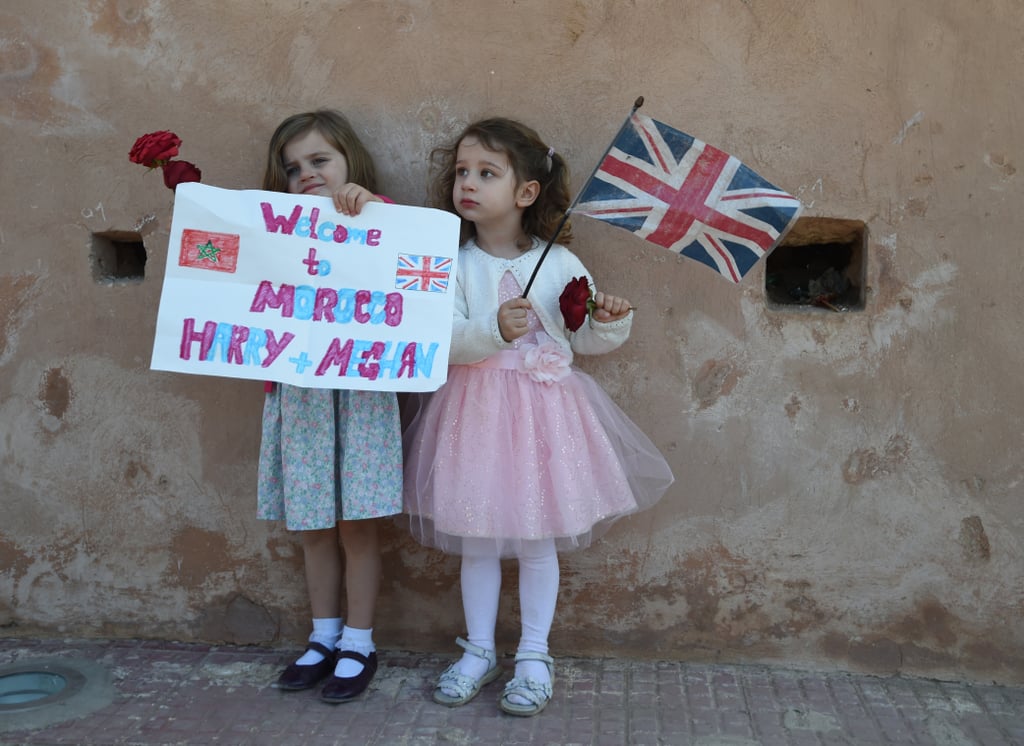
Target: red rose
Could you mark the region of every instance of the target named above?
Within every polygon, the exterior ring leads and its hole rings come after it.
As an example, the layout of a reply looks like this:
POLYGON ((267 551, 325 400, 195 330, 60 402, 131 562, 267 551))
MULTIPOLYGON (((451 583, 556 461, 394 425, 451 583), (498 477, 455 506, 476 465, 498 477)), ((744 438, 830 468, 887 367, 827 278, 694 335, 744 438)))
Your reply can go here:
POLYGON ((178 136, 169 131, 159 131, 147 134, 138 138, 130 151, 129 158, 131 162, 143 165, 149 168, 154 168, 162 165, 178 154, 178 149, 182 142, 178 136))
POLYGON ((167 187, 174 190, 178 184, 188 182, 197 182, 201 181, 201 171, 193 164, 189 162, 180 160, 172 160, 162 166, 164 182, 167 187))
POLYGON ((584 275, 569 281, 559 298, 559 305, 566 326, 569 330, 575 332, 583 323, 594 306, 588 281, 584 275))

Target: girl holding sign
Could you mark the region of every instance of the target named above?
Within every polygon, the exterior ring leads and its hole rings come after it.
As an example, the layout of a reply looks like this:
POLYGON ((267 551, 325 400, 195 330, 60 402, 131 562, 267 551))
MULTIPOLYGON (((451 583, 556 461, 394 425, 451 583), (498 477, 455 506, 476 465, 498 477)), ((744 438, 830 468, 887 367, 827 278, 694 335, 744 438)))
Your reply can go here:
POLYGON ((613 350, 627 340, 633 311, 627 299, 590 290, 592 279, 580 260, 562 245, 553 245, 527 297, 521 297, 546 241, 570 241, 569 223, 563 220, 569 201, 567 165, 530 127, 508 119, 489 119, 470 125, 451 147, 434 153, 441 170, 434 185, 435 201, 462 216, 467 239, 460 252, 448 381, 431 397, 406 434, 405 500, 413 534, 421 543, 461 555, 461 585, 468 640, 456 640, 466 653, 442 674, 433 694, 435 701, 450 706, 463 705, 501 674, 494 646, 503 557, 518 558, 522 628, 515 659, 515 672, 500 698, 500 708, 510 714, 528 716, 541 712, 552 697, 553 661, 547 650, 560 582, 557 551, 585 547, 617 518, 654 504, 674 479, 659 451, 589 376, 571 366, 573 353, 598 354, 613 350))
MULTIPOLYGON (((381 573, 376 519, 401 512, 402 452, 397 398, 395 393, 351 390, 311 389, 276 383, 266 396, 263 416, 258 488, 258 518, 285 521, 288 529, 300 532, 313 627, 305 653, 281 674, 276 685, 288 691, 312 688, 330 675, 320 697, 331 703, 350 701, 366 689, 378 666, 371 632, 381 573), (344 550, 344 579, 348 623, 341 625, 342 559, 339 538, 344 550)), ((345 117, 334 111, 323 110, 291 116, 280 124, 270 140, 263 190, 331 197, 338 212, 354 216, 368 201, 377 201, 374 162, 345 117)))

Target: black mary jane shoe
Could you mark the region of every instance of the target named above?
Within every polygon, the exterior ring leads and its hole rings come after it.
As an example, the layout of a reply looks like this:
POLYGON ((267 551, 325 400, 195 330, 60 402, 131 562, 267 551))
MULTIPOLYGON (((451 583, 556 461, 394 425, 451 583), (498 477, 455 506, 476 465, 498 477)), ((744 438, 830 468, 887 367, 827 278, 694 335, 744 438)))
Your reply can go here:
POLYGON ((309 665, 290 664, 280 675, 276 685, 278 689, 289 691, 298 691, 312 688, 333 672, 336 662, 336 655, 334 651, 317 642, 311 642, 306 646, 306 651, 313 650, 321 654, 324 658, 321 662, 309 665))
POLYGON ((337 655, 338 660, 348 658, 363 663, 363 670, 357 675, 350 677, 344 677, 332 676, 321 692, 320 698, 324 701, 332 704, 350 701, 357 697, 365 691, 376 672, 378 665, 376 652, 371 652, 369 656, 365 656, 357 652, 348 650, 342 650, 337 655))

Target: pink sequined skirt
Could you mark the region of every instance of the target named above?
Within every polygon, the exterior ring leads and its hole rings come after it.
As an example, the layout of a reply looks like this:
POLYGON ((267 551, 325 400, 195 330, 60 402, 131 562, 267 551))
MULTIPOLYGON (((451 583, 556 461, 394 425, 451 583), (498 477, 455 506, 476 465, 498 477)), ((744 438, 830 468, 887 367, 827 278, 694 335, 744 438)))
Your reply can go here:
POLYGON ((422 543, 452 553, 462 553, 462 538, 493 539, 500 556, 516 556, 521 541, 553 538, 561 551, 584 547, 603 533, 615 519, 654 505, 673 481, 671 470, 655 446, 588 374, 573 368, 563 379, 540 384, 515 366, 516 352, 504 352, 480 364, 450 366, 447 383, 427 399, 405 434, 405 507, 414 537, 422 543))

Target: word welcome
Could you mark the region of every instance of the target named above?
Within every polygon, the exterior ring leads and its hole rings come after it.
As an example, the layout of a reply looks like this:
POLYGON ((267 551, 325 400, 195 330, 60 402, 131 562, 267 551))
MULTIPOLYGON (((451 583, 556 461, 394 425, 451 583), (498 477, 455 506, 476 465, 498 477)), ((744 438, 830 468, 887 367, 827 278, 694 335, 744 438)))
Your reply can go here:
MULTIPOLYGON (((431 375, 439 343, 433 342, 426 350, 418 342, 394 342, 333 338, 317 364, 315 375, 322 378, 336 367, 338 377, 361 377, 369 380, 426 377, 431 375)), ((180 360, 191 360, 194 347, 198 345, 197 360, 266 368, 273 364, 295 338, 294 334, 286 332, 278 339, 273 330, 207 320, 199 330, 195 318, 185 318, 183 324, 179 354, 180 360)), ((313 362, 305 351, 289 359, 301 375, 313 362)))
POLYGON ((337 243, 356 243, 369 246, 379 246, 383 231, 375 228, 367 229, 353 228, 327 221, 319 222, 319 208, 311 207, 308 216, 302 216, 302 205, 295 205, 289 217, 275 214, 273 206, 268 202, 261 202, 262 215, 267 232, 272 233, 279 232, 283 234, 323 241, 333 241, 337 243))
POLYGON ((263 313, 267 308, 280 309, 282 317, 310 321, 324 321, 337 323, 384 324, 394 327, 401 323, 403 312, 403 297, 401 293, 351 289, 316 288, 306 285, 298 286, 282 283, 276 292, 271 281, 263 280, 258 286, 249 310, 256 313, 263 313))

